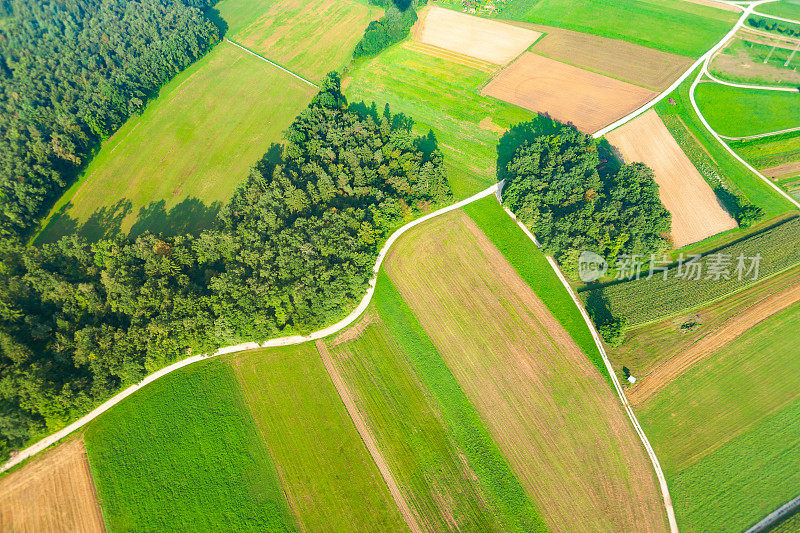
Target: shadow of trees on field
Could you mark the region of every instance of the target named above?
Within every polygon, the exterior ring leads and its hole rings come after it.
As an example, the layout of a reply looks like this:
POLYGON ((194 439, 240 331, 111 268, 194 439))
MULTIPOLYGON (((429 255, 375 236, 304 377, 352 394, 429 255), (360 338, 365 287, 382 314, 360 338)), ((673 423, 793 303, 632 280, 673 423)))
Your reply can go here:
MULTIPOLYGON (((165 200, 152 202, 140 208, 136 219, 127 234, 132 240, 148 231, 156 235, 171 236, 186 234, 198 234, 204 230, 213 227, 222 206, 221 202, 206 204, 196 198, 187 198, 167 210, 165 200)), ((133 212, 133 205, 130 199, 122 199, 110 205, 101 207, 94 211, 84 223, 68 214, 71 203, 65 204, 51 220, 36 240, 36 245, 54 242, 65 236, 75 234, 91 242, 114 237, 125 234, 122 228, 126 218, 133 212)))

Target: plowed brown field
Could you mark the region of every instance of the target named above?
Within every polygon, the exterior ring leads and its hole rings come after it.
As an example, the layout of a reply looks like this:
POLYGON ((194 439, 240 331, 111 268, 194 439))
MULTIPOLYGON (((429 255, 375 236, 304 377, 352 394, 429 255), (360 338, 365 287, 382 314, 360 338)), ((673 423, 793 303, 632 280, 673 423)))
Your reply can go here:
POLYGON ((672 236, 675 247, 679 248, 736 227, 736 222, 722 207, 716 195, 681 149, 655 111, 651 110, 606 135, 607 141, 620 150, 626 162, 643 162, 654 170, 662 202, 672 215, 672 236))
POLYGON ((433 6, 421 12, 420 18, 413 30, 413 38, 420 42, 497 64, 506 64, 528 49, 541 35, 541 33, 515 26, 433 6))
POLYGON ((547 113, 558 121, 572 123, 579 129, 587 133, 593 133, 640 107, 656 96, 654 91, 569 65, 532 53, 526 52, 488 83, 482 93, 539 113, 547 113))
POLYGON ((92 533, 104 531, 104 525, 82 440, 74 439, 51 450, 0 480, 0 531, 17 533, 70 532, 92 533))
POLYGON ((387 272, 416 315, 482 418, 515 473, 554 531, 663 531, 666 527, 665 513, 650 463, 611 389, 559 323, 478 227, 462 211, 453 211, 411 231, 398 241, 387 258, 387 272))

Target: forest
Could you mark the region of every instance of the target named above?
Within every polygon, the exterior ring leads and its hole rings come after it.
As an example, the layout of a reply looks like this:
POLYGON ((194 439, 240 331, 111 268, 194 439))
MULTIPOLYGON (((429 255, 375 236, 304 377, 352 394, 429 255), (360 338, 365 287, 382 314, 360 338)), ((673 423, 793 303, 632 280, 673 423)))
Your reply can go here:
POLYGON ((409 219, 451 199, 440 152, 431 136, 414 136, 409 118, 362 104, 349 106, 341 92, 339 75, 330 73, 318 94, 287 131, 285 145, 275 145, 256 166, 219 215, 217 227, 196 237, 182 236, 166 239, 146 234, 132 241, 122 237, 90 244, 74 236, 40 247, 30 247, 8 238, 0 241, 0 450, 4 457, 37 434, 59 427, 146 374, 187 355, 212 351, 219 346, 308 332, 347 314, 365 291, 378 250, 391 231, 409 219))
POLYGON ((0 25, 0 237, 25 237, 97 150, 101 141, 107 138, 134 113, 140 112, 163 84, 204 54, 219 38, 219 30, 203 12, 208 8, 204 0, 67 0, 55 2, 28 0, 10 0, 3 3, 4 16, 0 25))
POLYGON ((635 254, 647 256, 664 252, 670 247, 665 236, 670 233, 671 215, 662 204, 652 169, 640 163, 625 164, 616 168, 609 155, 602 158, 598 141, 572 127, 564 127, 553 133, 540 135, 524 142, 516 150, 500 176, 506 179, 503 191, 503 202, 526 224, 531 227, 547 253, 553 255, 570 275, 576 273, 579 255, 584 249, 599 254, 612 265, 619 254, 635 254))

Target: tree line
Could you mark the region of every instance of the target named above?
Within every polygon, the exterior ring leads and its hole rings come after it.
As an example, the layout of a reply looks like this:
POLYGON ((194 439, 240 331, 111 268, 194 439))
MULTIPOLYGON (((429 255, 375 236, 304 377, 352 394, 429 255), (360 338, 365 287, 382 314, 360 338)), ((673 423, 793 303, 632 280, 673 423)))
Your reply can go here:
POLYGON ((168 239, 146 234, 133 241, 120 236, 90 244, 75 235, 41 247, 30 247, 10 239, 0 240, 0 454, 6 455, 32 437, 66 424, 112 394, 153 371, 190 354, 209 352, 220 346, 312 331, 346 315, 365 292, 378 251, 390 232, 421 212, 452 199, 441 155, 430 137, 415 137, 408 118, 362 105, 349 106, 341 92, 338 75, 330 74, 320 92, 287 130, 285 146, 275 145, 256 166, 219 214, 217 227, 196 237, 182 236, 168 239))
POLYGON ((219 38, 219 29, 205 16, 206 0, 63 0, 56 2, 29 0, 5 0, 0 28, 0 237, 27 235, 43 214, 75 178, 100 145, 134 113, 138 113, 162 85, 205 53, 219 38))

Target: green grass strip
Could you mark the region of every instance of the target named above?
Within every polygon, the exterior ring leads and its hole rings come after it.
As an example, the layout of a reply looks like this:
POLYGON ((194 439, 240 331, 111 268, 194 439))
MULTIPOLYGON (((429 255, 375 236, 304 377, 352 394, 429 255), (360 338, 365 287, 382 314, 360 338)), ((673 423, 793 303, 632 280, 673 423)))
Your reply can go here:
POLYGON ((463 207, 465 211, 510 263, 521 277, 532 289, 559 322, 571 336, 610 385, 612 382, 595 342, 579 310, 551 267, 545 256, 504 211, 493 196, 463 207))
POLYGON ((442 415, 493 505, 498 511, 503 522, 513 531, 548 531, 538 511, 513 473, 482 421, 478 413, 461 388, 458 382, 410 309, 385 272, 381 271, 378 276, 374 302, 379 315, 405 352, 423 382, 431 392, 441 408, 442 415))
POLYGON ((224 361, 213 360, 188 367, 150 384, 103 415, 90 425, 85 435, 86 448, 108 531, 295 531, 295 526, 274 466, 245 403, 232 369, 224 361))

